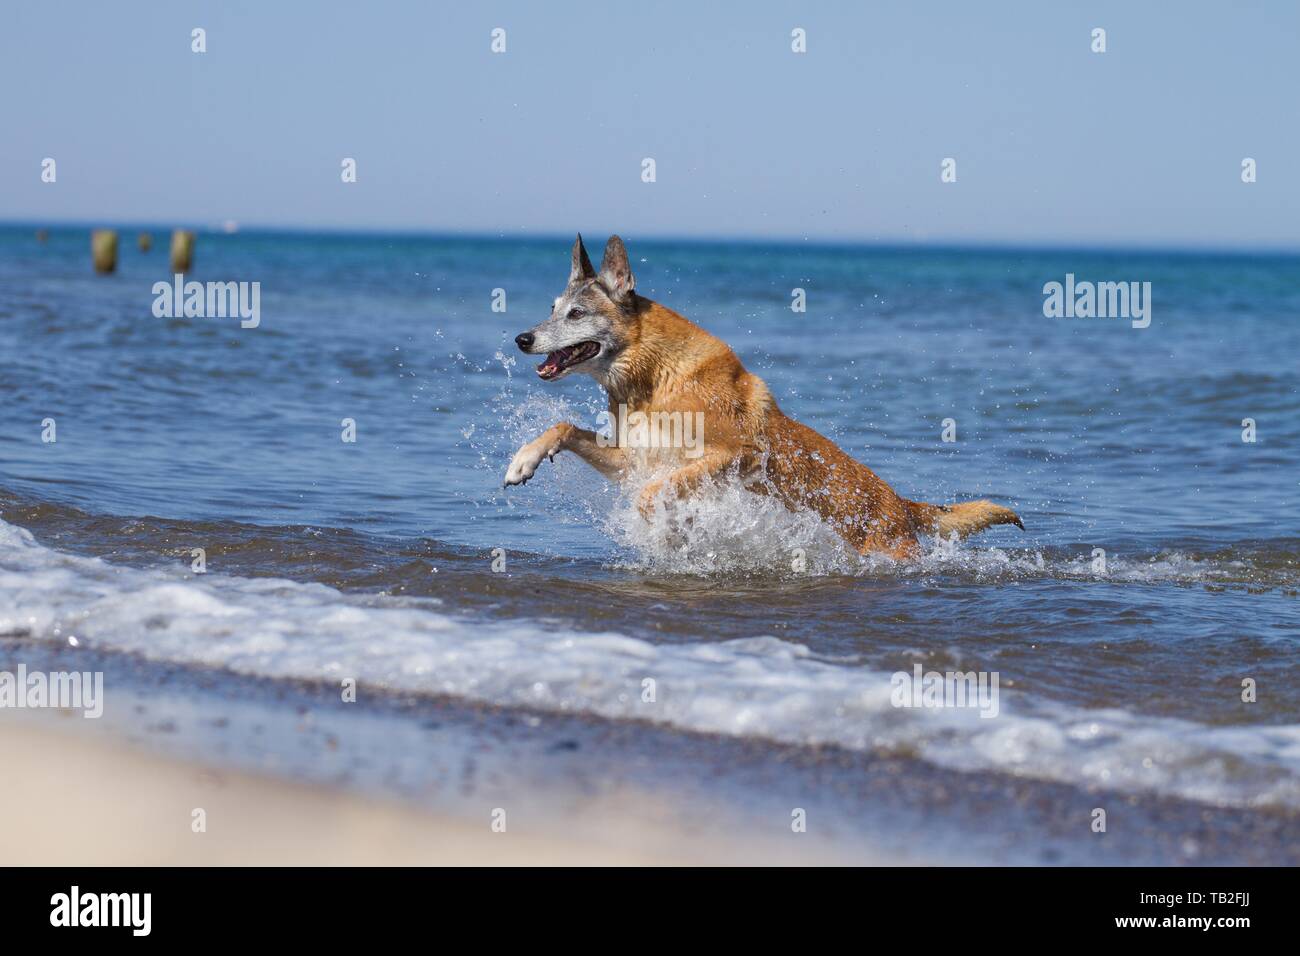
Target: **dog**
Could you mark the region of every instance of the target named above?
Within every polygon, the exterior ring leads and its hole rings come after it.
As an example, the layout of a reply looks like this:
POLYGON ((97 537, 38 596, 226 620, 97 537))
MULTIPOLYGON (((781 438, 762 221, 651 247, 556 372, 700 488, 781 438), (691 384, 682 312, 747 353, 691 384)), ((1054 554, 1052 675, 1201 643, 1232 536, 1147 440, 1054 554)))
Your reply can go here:
POLYGON ((546 355, 536 373, 550 383, 577 371, 593 377, 607 391, 611 415, 631 413, 701 416, 703 445, 689 457, 680 448, 648 447, 646 442, 621 442, 563 421, 517 450, 505 474, 505 486, 522 484, 532 477, 542 461, 567 450, 575 453, 611 481, 629 483, 640 474, 658 475, 639 492, 638 509, 649 518, 660 500, 691 495, 709 481, 734 472, 750 491, 778 495, 790 510, 811 509, 861 553, 882 553, 901 560, 919 555, 918 534, 963 537, 1001 523, 1025 527, 1015 512, 985 499, 941 506, 899 497, 881 478, 819 433, 783 414, 762 379, 748 372, 728 345, 677 313, 637 294, 625 246, 617 235, 608 239, 599 273, 594 270, 579 233, 573 246, 570 278, 547 320, 515 337, 516 344, 525 354, 546 355))

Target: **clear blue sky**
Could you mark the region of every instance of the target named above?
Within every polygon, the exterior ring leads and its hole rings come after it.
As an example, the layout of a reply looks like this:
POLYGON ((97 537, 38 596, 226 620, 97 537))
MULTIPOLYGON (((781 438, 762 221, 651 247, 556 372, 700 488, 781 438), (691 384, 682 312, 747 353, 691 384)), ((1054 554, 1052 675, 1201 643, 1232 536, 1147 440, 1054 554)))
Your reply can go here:
POLYGON ((185 223, 529 234, 571 233, 907 241, 1263 247, 1300 247, 1300 5, 1292 0, 1205 3, 997 2, 610 3, 320 2, 6 2, 0 10, 0 221, 185 223), (190 29, 207 28, 208 53, 190 53, 190 29), (359 183, 340 183, 342 158, 357 158, 359 183), (957 184, 940 183, 940 161, 957 158, 957 184), (1107 29, 1108 53, 1090 52, 1090 30, 1107 29), (793 27, 807 29, 808 53, 789 51, 793 27), (1259 182, 1241 184, 1240 162, 1258 160, 1259 182), (507 29, 507 53, 489 52, 492 28, 507 29), (40 183, 40 162, 57 160, 58 183, 40 183), (640 162, 656 159, 658 182, 641 183, 640 162))

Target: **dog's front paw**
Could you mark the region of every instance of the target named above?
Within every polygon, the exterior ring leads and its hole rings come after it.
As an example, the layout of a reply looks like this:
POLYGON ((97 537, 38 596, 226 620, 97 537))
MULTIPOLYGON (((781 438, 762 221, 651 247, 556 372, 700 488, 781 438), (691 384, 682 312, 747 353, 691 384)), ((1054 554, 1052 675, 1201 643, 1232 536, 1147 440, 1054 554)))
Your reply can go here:
POLYGON ((504 481, 505 486, 519 485, 524 483, 534 475, 543 458, 547 457, 544 452, 544 448, 534 442, 521 448, 514 456, 507 470, 504 481))
POLYGON ((566 447, 567 442, 574 430, 573 426, 567 423, 561 423, 554 426, 541 436, 520 448, 508 467, 504 482, 506 486, 522 484, 532 477, 543 458, 552 458, 566 447))

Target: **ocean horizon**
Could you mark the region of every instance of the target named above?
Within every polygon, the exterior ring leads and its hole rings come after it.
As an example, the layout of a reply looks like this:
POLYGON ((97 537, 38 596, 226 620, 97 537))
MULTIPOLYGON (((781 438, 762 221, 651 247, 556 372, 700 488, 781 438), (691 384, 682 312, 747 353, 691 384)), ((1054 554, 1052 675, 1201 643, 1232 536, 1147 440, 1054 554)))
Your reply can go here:
MULTIPOLYGON (((1085 253, 1139 256, 1150 255, 1289 258, 1300 257, 1300 240, 1220 245, 1213 242, 1166 240, 1120 242, 1086 241, 1038 241, 997 238, 871 238, 859 236, 771 234, 728 234, 724 232, 678 233, 651 230, 644 234, 628 234, 628 240, 673 244, 714 246, 721 245, 819 248, 886 252, 1035 253, 1085 253)), ((354 238, 483 242, 499 241, 572 243, 573 235, 552 230, 469 230, 383 226, 275 224, 246 223, 234 220, 219 221, 81 220, 0 220, 0 230, 35 233, 41 231, 86 233, 99 229, 120 230, 128 241, 141 232, 164 237, 179 228, 210 236, 236 235, 280 237, 354 238)), ((596 230, 585 233, 602 240, 607 233, 596 230)))

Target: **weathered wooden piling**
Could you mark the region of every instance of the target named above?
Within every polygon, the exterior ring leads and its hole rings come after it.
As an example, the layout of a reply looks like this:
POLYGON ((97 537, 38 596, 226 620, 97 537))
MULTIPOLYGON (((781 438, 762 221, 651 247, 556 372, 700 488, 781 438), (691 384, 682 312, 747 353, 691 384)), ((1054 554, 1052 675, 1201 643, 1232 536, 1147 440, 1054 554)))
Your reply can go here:
POLYGON ((152 247, 152 237, 150 233, 146 232, 140 232, 137 237, 137 244, 138 248, 141 252, 148 253, 152 247))
POLYGON ((192 264, 195 236, 193 231, 177 229, 173 231, 170 252, 171 268, 174 273, 185 273, 190 271, 192 264))
POLYGON ((96 272, 103 274, 114 273, 117 264, 118 236, 116 230, 93 230, 91 236, 92 258, 96 272))

